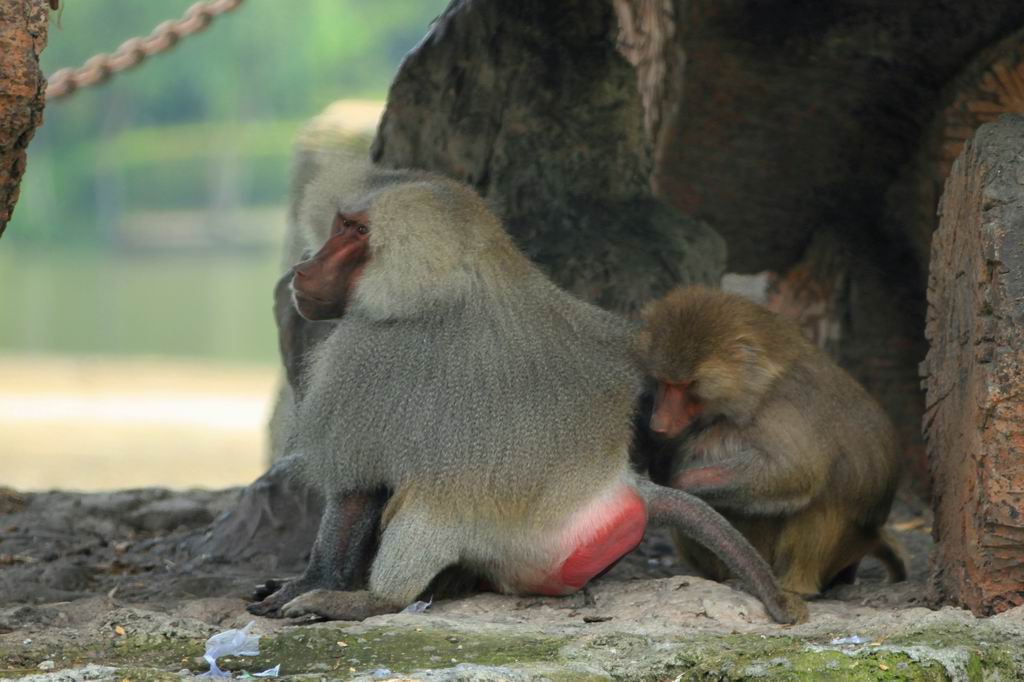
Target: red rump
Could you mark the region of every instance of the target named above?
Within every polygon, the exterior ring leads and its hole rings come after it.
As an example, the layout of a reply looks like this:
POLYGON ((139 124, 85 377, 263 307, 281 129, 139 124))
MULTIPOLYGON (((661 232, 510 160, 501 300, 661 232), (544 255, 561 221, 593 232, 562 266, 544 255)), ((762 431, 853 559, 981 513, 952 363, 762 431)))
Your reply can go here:
POLYGON ((598 513, 602 515, 607 514, 606 520, 592 535, 581 542, 560 567, 556 568, 535 591, 542 594, 559 595, 577 591, 590 580, 610 567, 639 544, 642 539, 647 522, 646 507, 642 499, 632 487, 624 487, 619 495, 607 504, 611 509, 606 508, 598 513))

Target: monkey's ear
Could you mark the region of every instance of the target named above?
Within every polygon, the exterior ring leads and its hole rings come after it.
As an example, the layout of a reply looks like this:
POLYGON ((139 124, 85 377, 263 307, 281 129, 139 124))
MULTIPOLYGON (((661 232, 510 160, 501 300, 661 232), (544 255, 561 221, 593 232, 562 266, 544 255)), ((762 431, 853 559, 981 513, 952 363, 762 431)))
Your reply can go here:
POLYGON ((743 334, 734 339, 729 348, 734 359, 751 369, 756 370, 763 380, 772 380, 781 374, 782 370, 781 366, 774 362, 765 351, 763 344, 753 335, 743 334))
POLYGON ((730 349, 734 355, 735 359, 739 361, 757 361, 763 354, 763 349, 761 344, 752 336, 748 334, 742 334, 735 337, 730 345, 730 349))

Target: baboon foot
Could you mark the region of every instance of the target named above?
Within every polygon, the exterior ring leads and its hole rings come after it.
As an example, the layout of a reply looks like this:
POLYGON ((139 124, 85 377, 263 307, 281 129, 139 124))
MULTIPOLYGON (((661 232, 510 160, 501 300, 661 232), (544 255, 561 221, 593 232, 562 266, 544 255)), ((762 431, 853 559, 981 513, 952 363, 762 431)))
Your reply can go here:
POLYGON ((280 613, 287 618, 298 618, 303 616, 314 615, 327 620, 343 620, 360 621, 374 615, 395 612, 395 608, 377 599, 369 591, 339 591, 315 589, 306 592, 294 598, 280 608, 280 613))

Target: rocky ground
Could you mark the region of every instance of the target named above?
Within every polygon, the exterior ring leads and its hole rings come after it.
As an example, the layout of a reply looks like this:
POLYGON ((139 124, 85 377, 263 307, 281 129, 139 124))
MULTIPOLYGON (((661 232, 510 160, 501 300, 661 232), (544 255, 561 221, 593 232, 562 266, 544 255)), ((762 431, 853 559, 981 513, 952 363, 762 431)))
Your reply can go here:
MULTIPOLYGON (((773 625, 756 599, 730 587, 687 575, 685 567, 675 562, 664 535, 652 533, 638 550, 582 593, 566 598, 519 598, 488 594, 433 604, 425 613, 395 614, 357 623, 319 623, 255 619, 254 631, 262 635, 260 656, 222 659, 222 666, 239 675, 276 666, 290 679, 715 679, 872 679, 929 680, 1021 679, 1024 675, 1024 609, 981 620, 953 607, 937 609, 926 601, 927 556, 931 545, 928 517, 915 505, 902 503, 892 519, 912 556, 911 581, 887 586, 880 565, 867 563, 860 584, 837 589, 811 604, 811 622, 793 628, 773 625)), ((193 551, 210 533, 211 523, 238 503, 240 491, 174 493, 155 489, 100 494, 0 492, 0 677, 38 680, 181 679, 208 669, 202 658, 206 637, 253 620, 244 609, 247 595, 259 580, 297 570, 261 550, 242 563, 230 563, 193 551)))

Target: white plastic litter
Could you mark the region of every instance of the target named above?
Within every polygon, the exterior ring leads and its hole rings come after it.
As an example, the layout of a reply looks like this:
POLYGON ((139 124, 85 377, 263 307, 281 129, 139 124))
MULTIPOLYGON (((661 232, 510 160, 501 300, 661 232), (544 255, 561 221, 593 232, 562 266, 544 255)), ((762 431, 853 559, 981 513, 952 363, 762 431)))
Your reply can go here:
MULTIPOLYGON (((260 635, 251 633, 251 628, 255 625, 255 621, 250 621, 244 628, 228 630, 210 637, 206 643, 204 657, 210 667, 209 671, 199 677, 230 678, 232 673, 220 669, 217 665, 217 659, 226 656, 254 656, 259 655, 259 643, 260 635)), ((256 673, 254 677, 278 677, 280 669, 279 665, 260 673, 256 673)))
POLYGON ((275 678, 279 676, 280 672, 280 663, 272 668, 266 670, 262 672, 254 674, 253 676, 259 678, 275 678))
POLYGON ((853 635, 845 637, 832 639, 830 643, 832 645, 855 644, 863 644, 868 643, 869 640, 858 635, 853 635))
POLYGON ((429 601, 425 602, 421 601, 417 601, 404 608, 400 613, 422 613, 429 609, 432 604, 432 596, 429 601))

